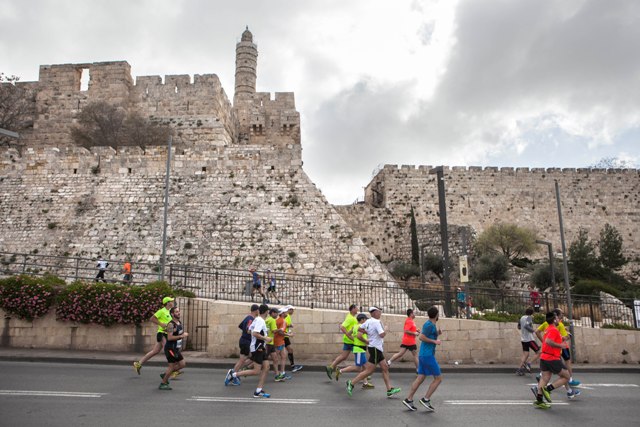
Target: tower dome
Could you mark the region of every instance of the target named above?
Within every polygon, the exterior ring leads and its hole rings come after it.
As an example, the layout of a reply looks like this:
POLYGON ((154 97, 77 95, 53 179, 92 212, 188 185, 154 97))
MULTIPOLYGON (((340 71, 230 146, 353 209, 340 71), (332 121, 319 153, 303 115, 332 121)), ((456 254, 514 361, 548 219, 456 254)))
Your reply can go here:
POLYGON ((242 33, 241 37, 241 41, 244 42, 251 42, 253 41, 253 37, 251 32, 248 30, 248 26, 247 26, 245 31, 242 33))

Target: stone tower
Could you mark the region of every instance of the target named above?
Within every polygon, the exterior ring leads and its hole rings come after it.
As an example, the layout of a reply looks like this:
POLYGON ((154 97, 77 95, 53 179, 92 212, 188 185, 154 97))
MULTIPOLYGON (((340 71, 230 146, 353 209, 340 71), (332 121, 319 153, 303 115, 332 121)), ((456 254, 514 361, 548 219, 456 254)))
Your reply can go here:
POLYGON ((236 61, 235 80, 234 107, 241 101, 251 99, 252 95, 256 92, 257 66, 257 60, 258 54, 257 47, 253 42, 253 34, 247 29, 242 33, 241 40, 236 46, 236 61))

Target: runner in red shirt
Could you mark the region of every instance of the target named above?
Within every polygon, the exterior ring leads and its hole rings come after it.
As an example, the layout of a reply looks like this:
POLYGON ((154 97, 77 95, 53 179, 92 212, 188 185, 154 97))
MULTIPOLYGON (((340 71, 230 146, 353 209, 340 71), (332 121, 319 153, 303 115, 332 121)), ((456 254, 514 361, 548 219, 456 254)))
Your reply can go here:
POLYGON ((561 353, 563 348, 568 348, 568 344, 565 340, 571 336, 563 338, 557 328, 559 320, 554 311, 546 313, 546 320, 549 325, 545 332, 542 342, 542 350, 540 358, 540 363, 541 377, 538 385, 530 388, 536 397, 535 406, 542 409, 546 409, 550 408, 551 399, 550 392, 556 388, 564 386, 569 380, 570 376, 568 371, 561 358, 561 353), (552 374, 556 374, 560 376, 553 384, 548 384, 552 374), (543 402, 543 397, 547 402, 543 402))
POLYGON ((416 342, 416 338, 419 334, 414 320, 415 316, 413 309, 407 309, 407 318, 404 325, 404 333, 402 339, 401 347, 400 351, 392 356, 386 363, 390 366, 392 362, 403 357, 407 351, 411 352, 413 356, 416 369, 418 368, 418 355, 416 342))

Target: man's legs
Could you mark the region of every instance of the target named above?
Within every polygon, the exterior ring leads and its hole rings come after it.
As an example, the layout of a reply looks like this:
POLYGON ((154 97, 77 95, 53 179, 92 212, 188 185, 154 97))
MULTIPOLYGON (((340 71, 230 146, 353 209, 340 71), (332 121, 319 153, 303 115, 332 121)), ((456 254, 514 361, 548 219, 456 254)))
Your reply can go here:
POLYGON ((390 384, 389 371, 389 367, 385 360, 383 359, 379 364, 381 371, 382 377, 385 384, 386 390, 390 390, 392 388, 390 384))
POLYGON ((357 375, 351 382, 354 385, 361 381, 370 375, 375 371, 376 365, 375 365, 369 361, 365 364, 364 370, 357 375))
POLYGON ((405 347, 401 347, 400 351, 392 356, 391 359, 388 360, 387 363, 389 365, 394 361, 403 357, 407 350, 405 347))
POLYGON ((407 400, 412 401, 417 390, 422 384, 427 376, 420 374, 418 374, 416 378, 412 384, 409 392, 407 396, 407 400))
POLYGON ((164 346, 165 340, 164 336, 161 342, 156 342, 154 346, 151 351, 150 351, 138 362, 141 366, 142 365, 151 358, 156 355, 161 351, 164 346))
POLYGON ((426 400, 430 400, 430 398, 434 392, 435 392, 442 381, 442 375, 438 376, 434 376, 433 380, 429 386, 427 391, 425 394, 425 398, 426 400))
POLYGON ((348 358, 351 353, 351 350, 342 350, 342 351, 333 361, 328 367, 332 371, 336 369, 339 364, 348 358))

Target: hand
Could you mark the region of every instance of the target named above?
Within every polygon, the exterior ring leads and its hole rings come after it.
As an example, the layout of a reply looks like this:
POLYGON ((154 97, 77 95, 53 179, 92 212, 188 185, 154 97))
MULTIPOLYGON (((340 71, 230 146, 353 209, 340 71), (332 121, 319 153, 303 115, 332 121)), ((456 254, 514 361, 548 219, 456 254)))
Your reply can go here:
POLYGON ((270 343, 272 340, 272 338, 267 336, 267 338, 266 336, 264 340, 266 343, 270 343))
POLYGON ((435 340, 435 344, 437 345, 441 345, 441 340, 435 340))
POLYGON ((183 332, 183 334, 182 334, 184 338, 188 337, 189 336, 188 332, 183 332))

